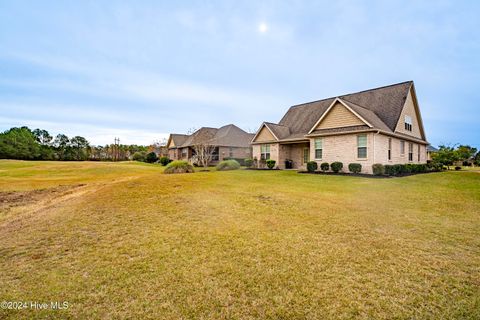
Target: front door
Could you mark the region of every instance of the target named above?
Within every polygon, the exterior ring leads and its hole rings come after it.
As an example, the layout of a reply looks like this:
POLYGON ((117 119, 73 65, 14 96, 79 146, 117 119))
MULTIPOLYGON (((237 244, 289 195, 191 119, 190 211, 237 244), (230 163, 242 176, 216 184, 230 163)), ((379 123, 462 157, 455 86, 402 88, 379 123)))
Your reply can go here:
POLYGON ((306 164, 309 160, 309 149, 308 147, 304 147, 303 150, 303 163, 301 164, 306 164))

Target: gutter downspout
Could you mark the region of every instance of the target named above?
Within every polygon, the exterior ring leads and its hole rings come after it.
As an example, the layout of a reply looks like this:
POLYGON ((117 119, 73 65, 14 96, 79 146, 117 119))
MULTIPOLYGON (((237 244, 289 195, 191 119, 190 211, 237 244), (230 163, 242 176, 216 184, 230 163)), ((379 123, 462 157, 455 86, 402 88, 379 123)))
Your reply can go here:
POLYGON ((380 132, 378 129, 376 133, 374 133, 373 140, 373 163, 374 165, 376 163, 375 159, 376 161, 375 157, 376 151, 375 144, 376 146, 375 136, 379 134, 380 132))

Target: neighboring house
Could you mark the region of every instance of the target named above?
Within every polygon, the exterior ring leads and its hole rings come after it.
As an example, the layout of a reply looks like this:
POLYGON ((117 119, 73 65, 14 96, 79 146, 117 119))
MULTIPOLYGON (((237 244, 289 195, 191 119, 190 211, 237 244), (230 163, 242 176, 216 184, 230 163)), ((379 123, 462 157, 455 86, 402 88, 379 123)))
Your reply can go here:
POLYGON ((214 147, 212 157, 212 165, 226 158, 242 159, 251 158, 252 156, 250 143, 254 135, 246 132, 233 124, 229 124, 220 128, 215 128, 203 127, 196 131, 191 135, 179 134, 170 134, 167 144, 168 150, 169 158, 175 160, 182 160, 195 161, 195 146, 207 144, 214 147))
POLYGON ((432 159, 432 155, 440 150, 438 150, 438 149, 430 145, 428 145, 426 150, 427 152, 427 161, 431 161, 432 159))
POLYGON ((253 157, 259 160, 272 159, 276 161, 279 168, 285 168, 287 160, 292 160, 294 169, 304 167, 307 161, 313 160, 318 163, 339 161, 343 163, 344 171, 348 171, 348 163, 361 163, 363 173, 372 173, 372 164, 377 163, 385 164, 425 163, 427 155, 426 149, 427 143, 413 81, 401 83, 293 106, 288 111, 278 124, 263 122, 252 141, 253 149, 253 157))

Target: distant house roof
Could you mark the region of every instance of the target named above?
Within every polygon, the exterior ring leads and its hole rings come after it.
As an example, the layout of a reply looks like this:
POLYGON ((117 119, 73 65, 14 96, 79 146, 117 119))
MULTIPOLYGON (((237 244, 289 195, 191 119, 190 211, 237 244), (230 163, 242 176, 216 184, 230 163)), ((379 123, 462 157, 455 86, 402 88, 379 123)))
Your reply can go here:
POLYGON ((197 144, 204 144, 204 143, 217 146, 238 147, 249 147, 254 135, 246 132, 233 124, 229 124, 220 128, 202 127, 190 135, 184 135, 172 134, 169 136, 173 139, 174 136, 181 137, 180 139, 185 139, 180 143, 174 143, 175 147, 178 148, 193 146, 197 144))
POLYGON ((406 101, 408 95, 413 85, 413 81, 408 81, 400 83, 368 90, 292 106, 283 117, 278 124, 266 122, 264 123, 279 140, 299 139, 308 135, 317 122, 336 101, 340 102, 360 117, 365 122, 365 126, 357 126, 345 128, 314 130, 311 134, 327 132, 356 131, 371 129, 376 129, 391 133, 395 132, 396 127, 406 101))
POLYGON ((427 152, 438 152, 439 150, 431 145, 428 145, 427 148, 427 152))
POLYGON ((170 137, 170 139, 172 139, 175 146, 177 146, 182 145, 185 141, 187 139, 188 135, 182 134, 171 134, 170 137))

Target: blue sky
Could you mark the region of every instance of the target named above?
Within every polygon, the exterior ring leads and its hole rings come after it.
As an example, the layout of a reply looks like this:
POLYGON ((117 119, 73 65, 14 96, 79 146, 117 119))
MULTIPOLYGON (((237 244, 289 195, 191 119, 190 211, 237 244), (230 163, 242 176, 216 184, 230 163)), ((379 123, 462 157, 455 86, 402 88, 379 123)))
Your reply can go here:
POLYGON ((0 130, 22 125, 45 128, 53 134, 84 135, 94 144, 111 143, 116 135, 125 143, 147 144, 165 137, 170 132, 181 133, 193 128, 234 123, 247 130, 256 130, 262 121, 277 122, 291 105, 414 79, 428 140, 435 145, 442 143, 466 143, 480 147, 480 2, 438 1, 236 1, 200 2, 152 1, 0 1, 0 130))

